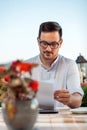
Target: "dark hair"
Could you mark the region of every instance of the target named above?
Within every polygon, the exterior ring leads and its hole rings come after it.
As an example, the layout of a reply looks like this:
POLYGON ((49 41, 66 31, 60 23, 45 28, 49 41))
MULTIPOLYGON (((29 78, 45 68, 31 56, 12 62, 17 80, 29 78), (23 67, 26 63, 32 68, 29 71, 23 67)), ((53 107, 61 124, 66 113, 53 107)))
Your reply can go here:
POLYGON ((41 32, 49 32, 58 31, 61 39, 62 37, 62 29, 60 25, 58 24, 60 23, 54 22, 50 22, 52 21, 48 22, 45 22, 41 24, 39 28, 39 32, 38 36, 40 39, 41 32))

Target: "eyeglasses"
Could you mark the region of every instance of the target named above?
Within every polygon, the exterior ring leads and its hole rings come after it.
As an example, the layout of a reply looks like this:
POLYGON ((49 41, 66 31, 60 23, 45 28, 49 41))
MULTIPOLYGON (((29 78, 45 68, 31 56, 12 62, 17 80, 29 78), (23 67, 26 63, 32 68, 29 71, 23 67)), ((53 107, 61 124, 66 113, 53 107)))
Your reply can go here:
POLYGON ((60 43, 58 42, 53 42, 49 43, 46 41, 42 41, 39 39, 40 46, 45 49, 49 46, 52 48, 50 49, 55 49, 59 47, 60 43))

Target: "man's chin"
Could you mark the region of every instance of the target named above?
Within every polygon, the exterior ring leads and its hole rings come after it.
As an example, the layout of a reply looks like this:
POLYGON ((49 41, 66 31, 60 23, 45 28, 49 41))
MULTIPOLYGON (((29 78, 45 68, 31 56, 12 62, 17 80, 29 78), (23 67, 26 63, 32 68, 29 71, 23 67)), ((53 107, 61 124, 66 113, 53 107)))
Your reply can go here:
POLYGON ((52 57, 50 56, 45 56, 43 57, 47 60, 52 60, 52 57))

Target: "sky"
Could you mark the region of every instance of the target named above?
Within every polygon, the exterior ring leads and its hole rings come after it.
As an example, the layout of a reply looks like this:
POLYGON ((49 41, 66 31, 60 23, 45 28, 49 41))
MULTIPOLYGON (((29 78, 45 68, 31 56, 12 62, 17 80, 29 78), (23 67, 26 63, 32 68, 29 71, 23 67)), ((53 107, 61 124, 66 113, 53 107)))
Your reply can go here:
POLYGON ((38 34, 39 26, 42 22, 49 21, 55 21, 59 23, 62 27, 63 31, 63 42, 62 47, 61 47, 59 52, 60 54, 65 56, 74 60, 76 60, 76 59, 79 54, 83 55, 87 60, 87 0, 0 0, 0 63, 3 63, 14 60, 19 59, 25 60, 39 54, 39 50, 37 42, 37 38, 38 34))

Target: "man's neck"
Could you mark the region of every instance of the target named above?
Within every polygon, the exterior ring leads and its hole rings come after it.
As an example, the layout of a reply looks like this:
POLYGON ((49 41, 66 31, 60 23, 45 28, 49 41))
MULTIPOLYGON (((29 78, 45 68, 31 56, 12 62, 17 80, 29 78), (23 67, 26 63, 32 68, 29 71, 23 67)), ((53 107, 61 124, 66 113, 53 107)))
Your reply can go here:
POLYGON ((54 59, 53 60, 45 59, 44 58, 40 56, 40 59, 42 63, 45 67, 46 68, 50 68, 52 64, 57 58, 57 57, 54 59))

